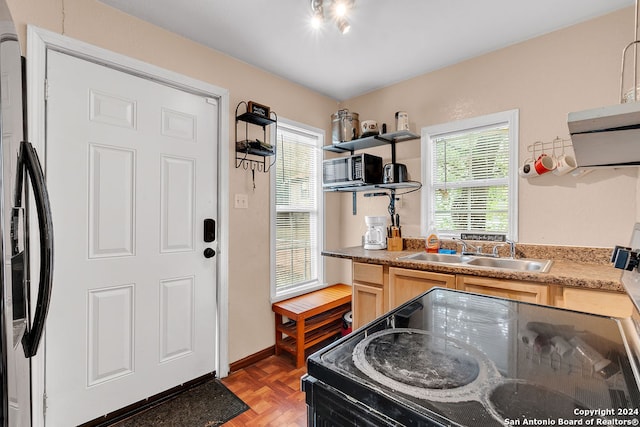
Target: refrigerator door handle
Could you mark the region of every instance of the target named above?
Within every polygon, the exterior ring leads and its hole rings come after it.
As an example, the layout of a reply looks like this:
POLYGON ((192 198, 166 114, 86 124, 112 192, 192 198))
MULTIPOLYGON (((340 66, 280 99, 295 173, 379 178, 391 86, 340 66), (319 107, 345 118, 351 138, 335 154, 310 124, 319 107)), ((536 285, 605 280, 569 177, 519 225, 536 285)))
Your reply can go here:
POLYGON ((40 264, 38 294, 32 326, 24 335, 22 340, 25 356, 29 358, 36 354, 43 332, 49 306, 52 288, 53 264, 53 228, 49 198, 44 175, 36 151, 29 142, 22 141, 20 147, 20 155, 33 189, 37 213, 39 228, 40 264))

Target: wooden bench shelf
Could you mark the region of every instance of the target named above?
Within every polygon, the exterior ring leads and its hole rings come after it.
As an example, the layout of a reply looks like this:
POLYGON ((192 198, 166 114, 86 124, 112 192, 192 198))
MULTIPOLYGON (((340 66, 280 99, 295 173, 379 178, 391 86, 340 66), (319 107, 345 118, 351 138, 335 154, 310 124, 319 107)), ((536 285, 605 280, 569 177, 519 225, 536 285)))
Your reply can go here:
MULTIPOLYGON (((324 327, 305 334, 304 343, 304 348, 305 350, 340 333, 342 326, 342 321, 332 323, 324 326, 324 327)), ((282 349, 296 356, 297 346, 297 339, 292 336, 287 336, 282 339, 281 348, 282 349)))
POLYGON ((275 316, 276 341, 275 345, 276 355, 283 350, 293 355, 296 361, 296 367, 303 367, 305 359, 305 350, 339 334, 342 328, 342 316, 351 309, 351 287, 344 284, 338 284, 323 289, 276 303, 272 305, 275 316), (283 323, 284 316, 289 320, 283 323))

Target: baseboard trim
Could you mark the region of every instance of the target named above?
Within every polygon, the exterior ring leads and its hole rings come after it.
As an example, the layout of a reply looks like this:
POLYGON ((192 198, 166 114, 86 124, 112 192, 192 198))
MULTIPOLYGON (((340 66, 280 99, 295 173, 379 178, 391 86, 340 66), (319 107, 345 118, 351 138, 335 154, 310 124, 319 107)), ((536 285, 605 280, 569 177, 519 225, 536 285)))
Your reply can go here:
POLYGON ((271 356, 275 354, 275 345, 248 356, 244 358, 230 364, 229 367, 230 373, 234 372, 247 367, 271 356))

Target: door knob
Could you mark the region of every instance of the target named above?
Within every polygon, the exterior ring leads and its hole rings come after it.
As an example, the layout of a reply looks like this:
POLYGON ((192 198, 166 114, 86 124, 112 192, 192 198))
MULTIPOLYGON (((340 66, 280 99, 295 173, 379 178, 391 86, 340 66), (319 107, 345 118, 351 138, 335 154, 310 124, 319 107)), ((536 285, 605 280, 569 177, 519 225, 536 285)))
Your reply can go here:
POLYGON ((215 250, 211 248, 206 248, 204 251, 204 257, 206 258, 210 258, 214 256, 215 256, 215 250))

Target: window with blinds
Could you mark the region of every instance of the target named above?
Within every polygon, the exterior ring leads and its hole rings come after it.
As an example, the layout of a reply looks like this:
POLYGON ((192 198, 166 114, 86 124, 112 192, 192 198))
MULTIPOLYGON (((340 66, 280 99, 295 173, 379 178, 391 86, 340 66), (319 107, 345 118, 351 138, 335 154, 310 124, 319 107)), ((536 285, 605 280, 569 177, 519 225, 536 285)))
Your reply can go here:
POLYGON ((423 196, 427 209, 424 230, 432 220, 441 234, 446 237, 457 237, 461 232, 502 233, 515 240, 517 231, 517 110, 426 128, 423 131, 423 146, 426 157, 423 161, 423 175, 426 179, 423 196))
POLYGON ((322 282, 321 254, 322 238, 322 204, 320 178, 322 133, 285 123, 278 123, 277 136, 277 151, 273 184, 272 198, 274 206, 275 222, 275 229, 272 234, 273 274, 272 296, 294 293, 298 290, 308 288, 322 282))

